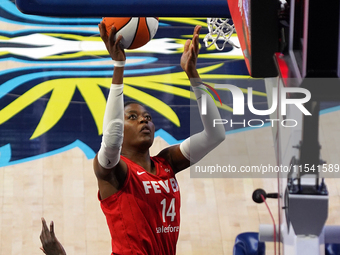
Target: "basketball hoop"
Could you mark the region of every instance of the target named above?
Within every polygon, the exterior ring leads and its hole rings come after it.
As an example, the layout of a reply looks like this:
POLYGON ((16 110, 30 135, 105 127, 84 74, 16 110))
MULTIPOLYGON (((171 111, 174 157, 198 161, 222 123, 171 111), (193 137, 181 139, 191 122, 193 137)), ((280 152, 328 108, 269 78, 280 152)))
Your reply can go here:
POLYGON ((236 46, 230 39, 235 30, 234 25, 228 24, 229 20, 228 18, 224 19, 220 18, 207 18, 208 29, 209 31, 208 33, 203 40, 204 42, 206 47, 208 48, 214 44, 216 46, 217 50, 222 51, 224 48, 227 42, 234 47, 239 48, 239 46, 236 46), (217 44, 218 39, 219 40, 224 40, 224 41, 221 47, 217 44), (209 43, 210 39, 212 41, 209 43))

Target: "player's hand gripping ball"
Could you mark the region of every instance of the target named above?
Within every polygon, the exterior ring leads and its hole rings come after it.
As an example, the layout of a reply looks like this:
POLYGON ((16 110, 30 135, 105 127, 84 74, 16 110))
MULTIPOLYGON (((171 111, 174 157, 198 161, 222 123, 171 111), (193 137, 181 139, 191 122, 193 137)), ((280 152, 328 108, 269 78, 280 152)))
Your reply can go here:
POLYGON ((107 17, 103 18, 103 24, 105 24, 107 35, 109 35, 113 25, 116 29, 116 33, 115 38, 117 38, 119 34, 123 37, 121 41, 122 47, 125 49, 135 49, 143 46, 147 43, 153 38, 157 31, 159 22, 157 17, 147 17, 143 18, 133 17, 107 17))

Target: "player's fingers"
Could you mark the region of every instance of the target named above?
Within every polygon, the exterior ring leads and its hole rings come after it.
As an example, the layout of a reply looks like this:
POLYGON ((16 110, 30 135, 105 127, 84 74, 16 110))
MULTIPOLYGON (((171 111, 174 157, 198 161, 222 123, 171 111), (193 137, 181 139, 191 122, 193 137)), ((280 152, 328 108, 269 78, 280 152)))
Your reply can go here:
POLYGON ((116 28, 113 26, 112 25, 110 33, 109 38, 110 45, 114 45, 115 41, 116 28))
POLYGON ((56 237, 55 236, 54 231, 54 223, 55 222, 51 221, 50 226, 50 233, 52 238, 56 237))
POLYGON ((194 39, 195 35, 199 35, 201 27, 202 26, 197 25, 194 29, 193 33, 193 37, 194 39))
POLYGON ((199 52, 199 38, 198 34, 196 34, 193 39, 194 52, 197 56, 199 52))
POLYGON ((187 52, 189 49, 191 42, 191 41, 189 38, 185 43, 184 48, 184 52, 187 52))
POLYGON ((117 40, 116 38, 115 45, 116 49, 120 49, 119 48, 121 44, 120 44, 123 37, 121 36, 123 35, 118 35, 117 40))
POLYGON ((197 25, 194 30, 193 36, 193 40, 195 45, 195 49, 198 55, 199 45, 199 34, 202 27, 198 25, 197 25))
POLYGON ((118 36, 115 42, 115 45, 119 45, 120 41, 124 38, 123 37, 122 35, 118 35, 118 36))
POLYGON ((194 34, 199 34, 202 27, 199 25, 197 25, 194 30, 194 34))
POLYGON ((105 41, 106 41, 108 36, 107 35, 105 27, 105 25, 101 20, 100 24, 98 24, 99 29, 101 38, 105 41))
POLYGON ((192 57, 195 58, 196 57, 194 45, 191 45, 190 52, 190 53, 189 57, 192 58, 192 57))
POLYGON ((45 220, 42 216, 41 221, 42 219, 42 229, 44 232, 49 230, 48 229, 48 228, 45 220))
POLYGON ((47 242, 49 241, 51 237, 49 229, 44 218, 42 218, 42 225, 43 225, 41 234, 40 238, 43 243, 47 242))

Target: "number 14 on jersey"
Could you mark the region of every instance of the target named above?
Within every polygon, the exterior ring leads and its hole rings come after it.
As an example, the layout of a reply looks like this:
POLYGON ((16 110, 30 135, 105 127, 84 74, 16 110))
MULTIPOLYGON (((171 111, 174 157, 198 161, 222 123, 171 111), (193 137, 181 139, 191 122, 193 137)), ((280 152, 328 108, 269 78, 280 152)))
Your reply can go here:
POLYGON ((168 207, 167 206, 167 200, 165 197, 160 203, 162 206, 162 216, 163 222, 166 222, 166 217, 171 217, 171 221, 174 221, 176 215, 175 204, 175 198, 172 198, 170 203, 168 207))

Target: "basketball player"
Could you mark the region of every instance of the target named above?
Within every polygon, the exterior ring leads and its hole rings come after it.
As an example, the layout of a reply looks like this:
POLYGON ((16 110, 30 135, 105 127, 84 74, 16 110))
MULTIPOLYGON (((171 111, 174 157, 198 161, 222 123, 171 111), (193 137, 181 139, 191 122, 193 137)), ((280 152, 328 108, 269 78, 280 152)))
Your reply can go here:
MULTIPOLYGON (((121 35, 115 41, 114 36, 116 32, 114 26, 109 37, 105 31, 105 26, 101 23, 99 27, 101 37, 114 63, 114 69, 111 86, 107 101, 103 124, 103 134, 101 146, 93 162, 94 171, 98 181, 99 192, 98 197, 109 228, 112 240, 112 254, 176 255, 176 245, 179 233, 180 219, 180 193, 175 174, 197 162, 225 139, 225 129, 220 124, 213 128, 213 119, 221 119, 212 97, 207 96, 207 114, 201 116, 204 127, 203 131, 190 137, 178 145, 171 146, 162 150, 157 156, 150 157, 149 151, 154 139, 155 126, 152 121, 152 117, 145 107, 137 103, 129 103, 124 106, 123 97, 123 76, 126 57, 124 50, 120 47, 121 35)), ((189 78, 197 99, 200 100, 204 88, 196 69, 196 65, 199 48, 199 37, 200 26, 195 26, 192 40, 186 42, 180 63, 189 78)))

